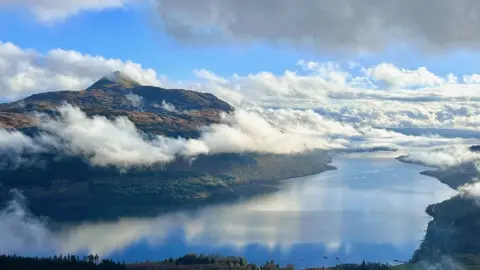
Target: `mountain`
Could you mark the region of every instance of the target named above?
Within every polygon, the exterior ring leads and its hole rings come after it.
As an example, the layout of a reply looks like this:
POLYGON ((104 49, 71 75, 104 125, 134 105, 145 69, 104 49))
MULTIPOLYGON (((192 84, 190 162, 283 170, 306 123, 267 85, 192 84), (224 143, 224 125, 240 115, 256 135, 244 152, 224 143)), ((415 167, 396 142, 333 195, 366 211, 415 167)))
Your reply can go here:
MULTIPOLYGON (((115 167, 95 167, 81 157, 51 153, 33 154, 25 159, 36 162, 12 166, 0 167, 0 202, 9 200, 12 189, 21 190, 28 200, 31 211, 37 215, 44 215, 60 221, 75 220, 116 218, 120 216, 133 216, 154 215, 181 205, 196 205, 219 200, 226 200, 277 190, 274 184, 262 185, 262 181, 270 181, 315 174, 333 168, 327 164, 332 161, 325 152, 317 151, 294 155, 254 154, 256 153, 203 155, 197 156, 195 160, 179 158, 168 164, 156 164, 146 167, 134 167, 127 170, 120 170, 115 167)), ((78 91, 59 91, 36 94, 15 102, 0 104, 0 127, 18 130, 29 136, 34 136, 39 131, 34 113, 39 112, 54 116, 58 113, 58 107, 66 102, 80 108, 89 116, 100 115, 110 118, 126 116, 140 129, 146 133, 176 137, 193 138, 200 136, 199 127, 220 122, 221 114, 235 111, 232 106, 211 94, 179 89, 168 89, 142 85, 118 71, 102 78, 86 89, 78 91)), ((7 155, 0 153, 0 165, 10 162, 7 155)))
POLYGON ((32 115, 33 111, 53 115, 57 107, 65 102, 78 107, 88 115, 101 115, 110 118, 121 116, 126 116, 140 129, 149 133, 176 137, 180 136, 190 138, 198 136, 198 127, 220 122, 220 113, 234 111, 232 106, 211 94, 179 89, 167 89, 151 86, 144 86, 117 71, 102 78, 86 89, 78 91, 60 91, 35 94, 16 102, 0 104, 0 127, 6 128, 27 129, 35 128, 36 122, 32 115))

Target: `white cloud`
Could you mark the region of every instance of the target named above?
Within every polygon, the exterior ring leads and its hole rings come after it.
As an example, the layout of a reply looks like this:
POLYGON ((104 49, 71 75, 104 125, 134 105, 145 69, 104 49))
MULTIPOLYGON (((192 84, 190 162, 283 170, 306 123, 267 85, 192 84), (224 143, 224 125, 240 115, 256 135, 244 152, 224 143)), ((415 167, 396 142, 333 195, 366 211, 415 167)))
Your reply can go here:
POLYGON ((161 107, 165 110, 171 112, 175 112, 177 111, 174 105, 165 101, 166 100, 162 100, 161 107))
POLYGON ((366 70, 366 74, 376 81, 384 82, 391 87, 396 87, 400 88, 407 87, 432 86, 440 85, 445 83, 444 79, 437 76, 429 71, 425 67, 421 67, 415 70, 400 69, 392 64, 388 63, 383 63, 371 68, 366 70))
POLYGON ((185 83, 189 88, 218 95, 221 89, 227 97, 239 96, 230 102, 238 107, 250 106, 296 108, 312 108, 327 119, 343 122, 354 122, 361 125, 388 127, 429 127, 478 129, 480 108, 477 103, 480 99, 480 86, 465 78, 460 81, 453 73, 441 76, 422 68, 407 70, 386 63, 369 67, 364 67, 360 65, 342 64, 328 62, 323 63, 301 60, 297 63, 300 70, 287 70, 279 75, 268 72, 260 72, 255 74, 241 75, 236 74, 229 77, 222 77, 210 72, 202 71, 202 83, 185 83))
POLYGON ((49 132, 60 140, 61 150, 66 153, 82 156, 89 160, 92 165, 101 166, 114 165, 123 168, 140 165, 151 165, 155 163, 167 163, 172 161, 176 156, 181 154, 188 155, 195 155, 201 153, 205 153, 207 149, 194 140, 176 139, 159 136, 153 140, 146 139, 128 118, 122 117, 117 118, 111 121, 104 117, 96 116, 92 118, 87 117, 80 109, 67 105, 58 108, 63 119, 59 120, 50 119, 45 121, 41 124, 41 128, 49 132))
POLYGON ((27 95, 40 92, 62 90, 80 90, 86 88, 101 77, 114 71, 118 70, 142 84, 149 85, 162 85, 156 73, 153 69, 145 69, 139 64, 129 61, 123 61, 119 59, 111 59, 100 56, 94 56, 73 51, 58 49, 51 50, 45 54, 41 54, 31 49, 23 49, 9 42, 4 43, 0 42, 0 72, 2 75, 0 78, 0 96, 5 100, 10 100, 27 96, 27 95))
POLYGON ((60 0, 62 1, 54 0, 0 0, 0 5, 15 7, 26 8, 34 14, 38 20, 48 23, 52 23, 52 22, 65 19, 71 16, 76 15, 83 11, 98 11, 106 9, 123 8, 126 4, 139 0, 84 0, 80 1, 74 0, 60 0))
POLYGON ((132 102, 132 105, 136 107, 141 107, 142 102, 143 98, 143 97, 131 93, 124 96, 128 99, 128 100, 132 102))
POLYGON ((37 218, 33 217, 28 214, 24 204, 25 199, 21 193, 15 190, 11 191, 14 197, 0 213, 0 230, 5 233, 1 242, 0 243, 0 249, 3 254, 18 254, 28 249, 33 250, 40 250, 42 249, 47 252, 52 252, 56 240, 52 240, 53 234, 42 221, 37 218))
POLYGON ((469 184, 462 186, 458 188, 459 191, 462 196, 478 200, 480 199, 480 182, 476 182, 478 183, 469 184))
POLYGON ((105 166, 112 165, 122 168, 147 165, 169 163, 179 156, 192 157, 200 154, 253 152, 287 154, 298 153, 312 149, 343 148, 342 144, 329 139, 321 134, 310 134, 292 129, 283 132, 256 113, 238 110, 232 114, 224 116, 224 123, 205 126, 199 139, 170 138, 159 136, 150 139, 137 129, 127 117, 119 117, 113 120, 100 116, 88 117, 79 109, 70 105, 59 106, 60 118, 55 119, 44 116, 40 121, 40 128, 47 133, 31 138, 16 131, 7 131, 0 128, 0 151, 4 153, 14 149, 10 162, 15 163, 24 154, 31 154, 52 149, 62 154, 80 156, 84 158, 95 166, 105 166))
POLYGON ((343 145, 328 138, 316 135, 301 133, 296 130, 281 130, 282 126, 275 126, 268 122, 268 118, 263 115, 242 110, 237 110, 234 115, 229 115, 225 117, 225 124, 217 124, 206 127, 200 138, 210 150, 211 153, 240 152, 259 152, 283 154, 287 154, 298 153, 313 149, 322 149, 343 148, 343 145))
POLYGON ((366 150, 378 147, 389 149, 408 149, 412 147, 430 147, 455 143, 467 143, 469 140, 422 136, 409 136, 387 130, 358 126, 327 119, 311 110, 277 109, 264 109, 260 108, 238 109, 233 114, 225 114, 221 123, 202 127, 199 139, 168 138, 161 136, 147 136, 137 129, 127 117, 121 117, 111 120, 101 116, 88 117, 79 109, 70 105, 64 105, 59 108, 60 117, 55 119, 44 116, 40 121, 40 128, 45 132, 35 137, 31 138, 16 131, 8 131, 0 129, 0 151, 12 154, 10 162, 15 164, 24 155, 53 150, 61 154, 81 156, 95 166, 105 166, 112 165, 120 168, 169 163, 179 156, 194 157, 200 154, 256 152, 260 153, 293 154, 315 149, 333 149, 366 150))
POLYGON ((480 160, 480 154, 469 150, 468 145, 451 145, 437 148, 427 151, 424 149, 420 149, 416 151, 411 151, 405 159, 406 161, 417 162, 430 166, 435 167, 442 168, 446 168, 462 164, 468 163, 475 162, 480 160))
POLYGON ((464 75, 463 77, 463 81, 468 84, 479 84, 480 82, 480 75, 478 74, 472 74, 470 75, 464 75))

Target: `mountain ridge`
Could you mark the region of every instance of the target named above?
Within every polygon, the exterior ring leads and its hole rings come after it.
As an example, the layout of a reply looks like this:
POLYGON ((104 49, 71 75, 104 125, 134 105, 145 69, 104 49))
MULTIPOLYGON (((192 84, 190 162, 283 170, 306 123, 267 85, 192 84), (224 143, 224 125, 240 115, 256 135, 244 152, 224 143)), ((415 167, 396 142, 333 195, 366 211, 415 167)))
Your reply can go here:
MULTIPOLYGON (((36 215, 50 217, 55 220, 114 219, 120 216, 156 215, 160 211, 168 211, 181 205, 198 205, 215 200, 228 200, 277 190, 256 183, 310 175, 335 168, 327 164, 332 160, 325 152, 319 151, 293 155, 282 155, 251 153, 227 153, 195 156, 195 161, 177 155, 173 161, 166 164, 160 162, 143 166, 133 166, 124 171, 114 166, 93 166, 84 155, 75 155, 54 152, 29 154, 20 158, 30 161, 25 164, 9 160, 8 149, 5 156, 0 154, 0 202, 9 200, 9 190, 20 189, 28 199, 31 211, 36 215)), ((125 116, 143 133, 171 137, 198 138, 202 127, 221 122, 222 114, 234 112, 234 107, 211 94, 179 89, 167 89, 151 86, 142 86, 118 73, 113 80, 103 77, 86 90, 49 92, 36 94, 15 102, 0 104, 0 127, 17 130, 33 138, 43 131, 39 126, 40 122, 33 114, 40 113, 49 115, 53 118, 58 116, 60 106, 66 103, 79 108, 89 117, 100 115, 110 119, 125 116)))
POLYGON ((202 93, 190 90, 178 89, 167 89, 159 87, 142 85, 119 72, 115 72, 101 78, 86 89, 77 91, 67 90, 38 93, 14 102, 0 104, 0 127, 17 129, 34 128, 37 123, 32 114, 36 112, 55 116, 58 107, 65 103, 68 103, 79 108, 89 116, 100 115, 111 119, 120 116, 126 116, 134 123, 136 127, 148 133, 176 137, 194 138, 198 136, 198 129, 203 126, 220 122, 222 113, 228 113, 235 110, 231 105, 209 93, 202 93), (170 104, 175 110, 165 108, 165 104, 170 104))

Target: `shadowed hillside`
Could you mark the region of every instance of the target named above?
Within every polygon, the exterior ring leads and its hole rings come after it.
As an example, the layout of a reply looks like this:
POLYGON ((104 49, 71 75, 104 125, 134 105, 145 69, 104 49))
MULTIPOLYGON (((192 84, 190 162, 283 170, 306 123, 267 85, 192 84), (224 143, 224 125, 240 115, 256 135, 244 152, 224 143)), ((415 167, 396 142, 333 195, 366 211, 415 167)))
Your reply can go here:
MULTIPOLYGON (((331 160, 324 152, 318 151, 292 155, 258 154, 254 153, 201 155, 190 158, 177 157, 172 162, 151 164, 120 169, 113 166, 93 166, 83 156, 59 153, 53 151, 46 153, 33 153, 21 156, 23 163, 18 157, 12 158, 7 152, 0 156, 0 196, 4 201, 8 199, 10 189, 20 189, 26 197, 34 214, 48 216, 58 220, 113 218, 126 215, 154 215, 177 206, 219 199, 230 199, 275 190, 259 185, 247 187, 248 183, 289 178, 316 174, 334 167, 327 165, 331 160)), ((37 127, 39 114, 46 114, 55 117, 59 114, 59 107, 66 103, 78 107, 89 116, 100 115, 112 119, 124 115, 142 132, 141 136, 162 135, 171 137, 198 138, 201 128, 220 121, 223 113, 233 112, 234 107, 210 94, 178 89, 167 89, 150 86, 143 86, 117 71, 108 76, 104 77, 85 90, 77 91, 62 91, 37 94, 15 102, 0 104, 0 126, 18 130, 32 137, 42 135, 37 127)))
MULTIPOLYGON (((425 210, 434 219, 429 222, 425 237, 419 248, 413 255, 412 262, 418 262, 426 260, 434 262, 444 261, 449 266, 457 264, 461 265, 467 269, 480 269, 480 236, 477 231, 480 231, 480 206, 475 198, 464 196, 461 194, 452 198, 436 204, 431 205, 425 210)), ((475 162, 466 162, 455 166, 433 170, 424 171, 422 174, 437 178, 443 183, 455 189, 468 184, 477 183, 479 174, 475 162)), ((474 152, 478 151, 479 146, 473 146, 468 149, 474 152)), ((404 157, 398 157, 400 161, 407 162, 404 157)))

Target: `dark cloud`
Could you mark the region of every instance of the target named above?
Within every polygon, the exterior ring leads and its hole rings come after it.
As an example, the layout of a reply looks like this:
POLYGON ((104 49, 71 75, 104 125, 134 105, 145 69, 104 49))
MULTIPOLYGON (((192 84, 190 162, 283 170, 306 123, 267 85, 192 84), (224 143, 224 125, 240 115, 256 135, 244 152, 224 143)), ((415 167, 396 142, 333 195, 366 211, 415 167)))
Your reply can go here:
POLYGON ((417 45, 430 50, 441 50, 461 47, 471 49, 480 48, 480 2, 475 0, 346 0, 319 1, 309 0, 302 1, 280 0, 207 0, 202 1, 190 0, 156 0, 158 16, 165 31, 178 40, 187 44, 210 44, 234 42, 238 43, 267 42, 274 44, 288 44, 296 46, 309 46, 321 50, 338 50, 336 49, 375 51, 393 42, 404 42, 417 45))

